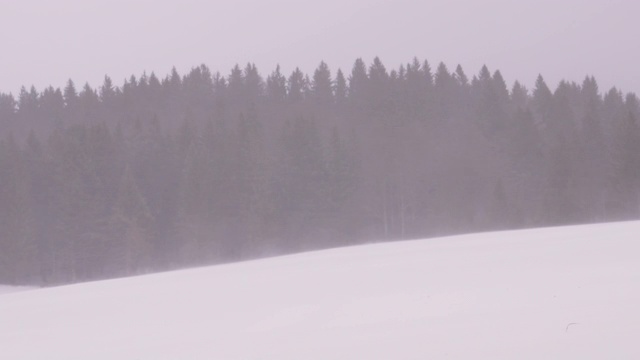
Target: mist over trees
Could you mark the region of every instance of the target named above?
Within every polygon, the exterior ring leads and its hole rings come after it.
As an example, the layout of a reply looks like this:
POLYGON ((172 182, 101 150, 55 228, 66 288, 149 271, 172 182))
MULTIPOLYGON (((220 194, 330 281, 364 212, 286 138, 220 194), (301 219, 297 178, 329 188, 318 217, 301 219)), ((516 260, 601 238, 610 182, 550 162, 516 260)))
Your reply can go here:
POLYGON ((18 95, 0 94, 0 283, 49 285, 115 277, 366 242, 408 239, 478 231, 635 219, 640 216, 640 107, 637 96, 612 89, 602 93, 593 77, 587 77, 582 84, 563 81, 552 91, 541 76, 530 90, 518 83, 508 87, 500 72, 483 67, 476 76, 468 76, 459 65, 452 71, 442 62, 433 69, 428 62, 416 60, 389 71, 378 58, 368 65, 358 58, 350 72, 334 71, 324 62, 310 75, 297 70, 284 75, 279 67, 263 76, 253 64, 234 67, 228 75, 211 72, 204 64, 181 76, 175 69, 164 79, 152 74, 128 78, 119 87, 107 76, 99 88, 69 82, 62 88, 22 89, 18 95))

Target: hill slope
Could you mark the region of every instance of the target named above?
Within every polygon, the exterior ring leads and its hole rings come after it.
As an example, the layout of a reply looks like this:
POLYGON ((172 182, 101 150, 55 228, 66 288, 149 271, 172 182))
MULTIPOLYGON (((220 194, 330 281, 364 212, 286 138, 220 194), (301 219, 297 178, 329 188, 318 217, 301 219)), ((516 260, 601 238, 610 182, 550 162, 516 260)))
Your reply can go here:
POLYGON ((637 237, 640 222, 481 234, 417 241, 359 246, 235 264, 1 295, 0 300, 0 356, 9 359, 444 359, 573 359, 640 358, 640 310, 640 242, 637 237))
POLYGON ((22 287, 10 286, 6 286, 0 285, 0 295, 16 292, 23 291, 31 289, 30 287, 22 287))

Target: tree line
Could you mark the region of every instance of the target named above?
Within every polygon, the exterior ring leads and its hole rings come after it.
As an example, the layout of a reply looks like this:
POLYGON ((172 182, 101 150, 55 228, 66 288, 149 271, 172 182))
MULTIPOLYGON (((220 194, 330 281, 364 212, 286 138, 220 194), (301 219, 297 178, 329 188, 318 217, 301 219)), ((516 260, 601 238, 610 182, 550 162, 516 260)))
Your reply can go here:
POLYGON ((18 95, 0 94, 0 283, 50 285, 115 277, 368 242, 421 238, 469 232, 635 219, 640 213, 640 134, 637 123, 640 107, 637 96, 614 89, 601 93, 593 76, 580 83, 562 81, 553 92, 540 75, 531 91, 518 82, 508 87, 499 70, 491 73, 486 66, 470 79, 459 65, 452 72, 441 62, 433 72, 429 62, 416 60, 389 71, 377 57, 369 66, 358 58, 349 74, 333 73, 323 61, 310 76, 297 69, 287 76, 278 67, 264 78, 254 64, 235 66, 227 76, 212 72, 204 64, 181 76, 174 68, 164 79, 153 74, 130 77, 117 87, 108 76, 98 89, 86 84, 79 90, 71 79, 63 89, 50 87, 41 91, 23 88, 18 95))

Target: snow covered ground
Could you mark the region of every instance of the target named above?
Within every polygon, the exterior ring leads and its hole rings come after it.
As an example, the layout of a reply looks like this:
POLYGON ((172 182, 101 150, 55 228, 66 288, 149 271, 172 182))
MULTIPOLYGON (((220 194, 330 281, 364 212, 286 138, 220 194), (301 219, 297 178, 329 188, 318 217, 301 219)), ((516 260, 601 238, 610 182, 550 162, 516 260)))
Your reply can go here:
POLYGON ((359 246, 220 266, 0 295, 0 357, 7 359, 297 359, 640 359, 640 222, 481 234, 426 240, 359 246))
POLYGON ((28 290, 32 289, 33 288, 27 287, 22 287, 6 286, 0 285, 0 295, 16 292, 28 290))

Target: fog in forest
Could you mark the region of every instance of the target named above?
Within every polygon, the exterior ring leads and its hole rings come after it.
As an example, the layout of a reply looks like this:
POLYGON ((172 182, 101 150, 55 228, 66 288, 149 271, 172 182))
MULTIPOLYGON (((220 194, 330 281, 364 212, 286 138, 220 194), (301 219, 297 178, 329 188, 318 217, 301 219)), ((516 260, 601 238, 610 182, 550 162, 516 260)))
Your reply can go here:
POLYGON ((222 3, 126 1, 96 4, 71 0, 54 3, 35 0, 9 3, 0 16, 0 27, 11 36, 0 59, 0 284, 58 285, 364 243, 413 239, 474 232, 636 219, 640 216, 640 103, 633 91, 640 88, 634 72, 640 56, 634 46, 636 3, 617 1, 432 2, 427 5, 408 2, 258 2, 222 3))

